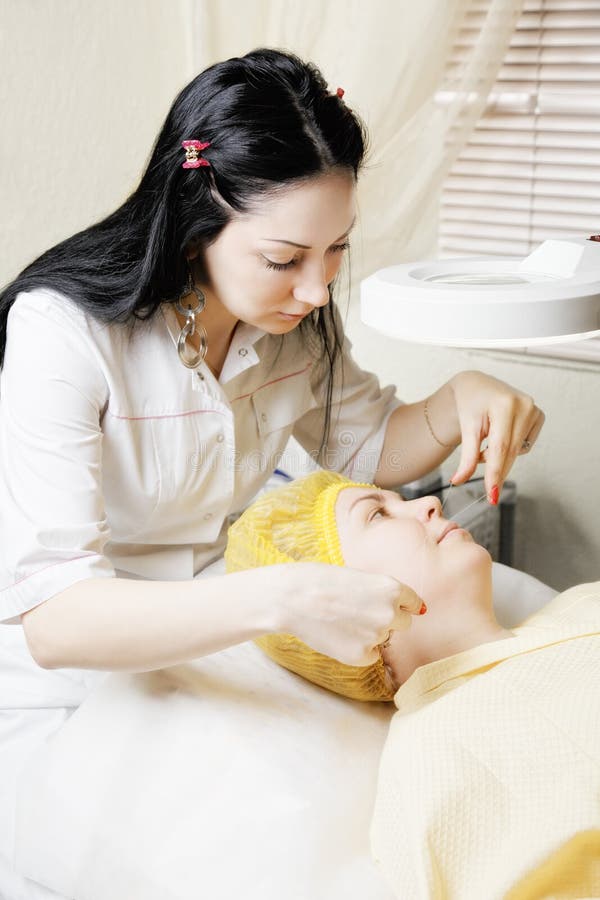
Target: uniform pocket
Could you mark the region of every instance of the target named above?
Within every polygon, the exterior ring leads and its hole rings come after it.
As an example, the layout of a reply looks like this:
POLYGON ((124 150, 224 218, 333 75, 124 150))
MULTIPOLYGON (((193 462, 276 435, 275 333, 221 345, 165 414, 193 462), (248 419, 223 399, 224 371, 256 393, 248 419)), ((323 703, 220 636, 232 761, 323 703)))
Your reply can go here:
POLYGON ((292 429, 295 422, 309 410, 316 407, 317 403, 310 386, 309 376, 310 366, 299 373, 282 377, 257 389, 253 394, 251 399, 259 435, 264 437, 274 432, 287 428, 292 429))

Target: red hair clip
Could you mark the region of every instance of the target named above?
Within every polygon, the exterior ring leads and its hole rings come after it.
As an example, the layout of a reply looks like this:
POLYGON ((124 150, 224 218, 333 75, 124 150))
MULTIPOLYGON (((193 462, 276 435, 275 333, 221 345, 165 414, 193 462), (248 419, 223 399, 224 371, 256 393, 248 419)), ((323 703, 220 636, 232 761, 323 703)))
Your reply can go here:
POLYGON ((344 95, 345 92, 343 88, 339 87, 338 87, 336 91, 337 96, 341 99, 344 95))
POLYGON ((210 165, 209 161, 200 156, 201 151, 210 146, 210 142, 203 142, 196 140, 187 140, 182 142, 182 146, 186 152, 186 160, 182 165, 182 167, 187 169, 192 168, 197 168, 201 166, 208 166, 210 165))

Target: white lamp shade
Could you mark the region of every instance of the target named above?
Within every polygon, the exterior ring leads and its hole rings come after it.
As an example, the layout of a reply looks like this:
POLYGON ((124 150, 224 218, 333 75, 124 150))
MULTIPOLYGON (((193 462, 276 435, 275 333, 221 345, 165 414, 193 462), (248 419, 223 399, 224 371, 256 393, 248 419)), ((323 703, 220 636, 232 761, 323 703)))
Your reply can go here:
POLYGON ((361 282, 361 318, 364 323, 389 336, 406 341, 455 347, 521 347, 584 339, 600 335, 600 241, 583 240, 545 241, 527 257, 472 257, 425 261, 387 267, 376 272, 361 282))

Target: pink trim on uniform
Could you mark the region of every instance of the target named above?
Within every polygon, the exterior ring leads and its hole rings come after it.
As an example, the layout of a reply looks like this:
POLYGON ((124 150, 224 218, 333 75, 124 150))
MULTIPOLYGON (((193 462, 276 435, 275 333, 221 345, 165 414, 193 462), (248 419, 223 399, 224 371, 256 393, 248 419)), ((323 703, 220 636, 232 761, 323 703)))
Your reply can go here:
MULTIPOLYGON (((180 417, 210 412, 225 415, 225 413, 219 410, 207 409, 200 409, 187 412, 154 416, 140 416, 134 417, 117 415, 108 410, 107 411, 112 417, 124 420, 135 420, 156 419, 180 417)), ((260 390, 270 385, 304 373, 312 366, 312 361, 302 369, 284 376, 274 379, 263 384, 246 394, 234 398, 229 402, 233 402, 251 396, 260 390)))
POLYGON ((203 409, 197 410, 174 414, 168 414, 156 416, 143 416, 133 417, 116 415, 108 410, 108 412, 112 417, 125 420, 134 420, 157 419, 183 417, 203 413, 216 413, 221 415, 225 415, 225 413, 219 410, 207 409, 203 409))
POLYGON ((247 394, 244 394, 232 399, 230 402, 234 402, 241 399, 251 396, 263 388, 270 385, 304 373, 312 366, 312 362, 309 362, 303 369, 272 380, 265 383, 247 394))
POLYGON ((102 554, 96 553, 86 553, 74 558, 51 564, 28 575, 22 578, 10 585, 0 590, 0 594, 4 591, 14 587, 23 581, 38 574, 41 572, 58 565, 69 563, 81 558, 99 556, 102 554))

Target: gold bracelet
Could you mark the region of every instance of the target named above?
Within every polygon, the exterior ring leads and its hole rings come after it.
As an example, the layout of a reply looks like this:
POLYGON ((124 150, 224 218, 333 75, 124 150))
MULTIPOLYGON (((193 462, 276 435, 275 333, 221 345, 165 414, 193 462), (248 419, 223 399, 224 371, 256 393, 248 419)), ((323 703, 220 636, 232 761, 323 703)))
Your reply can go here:
POLYGON ((435 434, 433 430, 429 419, 428 410, 428 403, 430 398, 428 397, 425 402, 424 409, 424 413, 428 428, 431 434, 434 439, 440 446, 448 448, 456 446, 453 444, 447 444, 442 442, 435 434))

